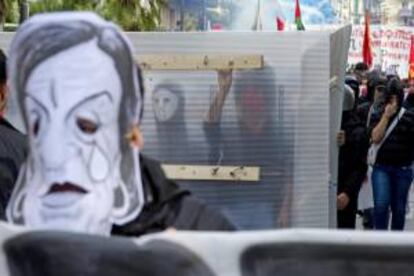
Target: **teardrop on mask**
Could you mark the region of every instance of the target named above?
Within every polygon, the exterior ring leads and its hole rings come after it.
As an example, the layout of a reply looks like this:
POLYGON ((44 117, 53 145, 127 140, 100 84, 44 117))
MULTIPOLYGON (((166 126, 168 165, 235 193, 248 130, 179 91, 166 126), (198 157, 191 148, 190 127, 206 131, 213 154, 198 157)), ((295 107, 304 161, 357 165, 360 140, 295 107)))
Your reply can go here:
POLYGON ((97 182, 105 180, 108 177, 110 169, 109 159, 105 155, 103 151, 97 146, 95 146, 92 151, 90 161, 88 165, 89 167, 89 172, 92 179, 97 182))

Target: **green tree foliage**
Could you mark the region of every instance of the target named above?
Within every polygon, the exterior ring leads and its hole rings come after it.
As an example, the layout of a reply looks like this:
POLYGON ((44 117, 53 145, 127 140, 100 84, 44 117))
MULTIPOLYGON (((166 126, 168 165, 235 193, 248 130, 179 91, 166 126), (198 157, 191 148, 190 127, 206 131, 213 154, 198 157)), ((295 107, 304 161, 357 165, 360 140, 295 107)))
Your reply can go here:
POLYGON ((150 31, 157 30, 159 26, 160 22, 160 17, 161 7, 166 4, 166 0, 161 0, 149 1, 150 8, 148 10, 140 5, 141 0, 106 0, 104 5, 102 7, 98 12, 106 18, 115 22, 121 26, 127 31, 150 31))
POLYGON ((18 21, 19 16, 18 13, 18 4, 16 0, 0 0, 0 24, 2 25, 6 22, 10 22, 14 23, 18 21))
POLYGON ((34 14, 44 12, 58 11, 77 10, 93 10, 98 6, 98 1, 88 0, 40 0, 33 2, 31 2, 30 7, 30 14, 34 14))
MULTIPOLYGON (((46 12, 59 11, 93 11, 101 15, 107 19, 113 21, 122 27, 125 31, 153 31, 159 29, 161 8, 166 4, 167 0, 148 0, 149 7, 140 6, 143 0, 37 0, 35 1, 30 1, 30 15, 46 12)), ((18 22, 19 14, 18 0, 0 0, 0 20, 2 12, 6 15, 6 21, 12 23, 18 22)))

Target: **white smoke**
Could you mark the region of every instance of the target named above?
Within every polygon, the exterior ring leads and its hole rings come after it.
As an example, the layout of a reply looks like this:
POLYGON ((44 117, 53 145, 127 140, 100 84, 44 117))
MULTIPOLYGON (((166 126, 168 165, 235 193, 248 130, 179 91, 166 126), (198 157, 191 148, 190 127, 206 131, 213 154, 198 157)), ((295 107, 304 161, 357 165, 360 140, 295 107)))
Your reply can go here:
MULTIPOLYGON (((276 30, 276 17, 284 18, 286 23, 287 29, 291 28, 294 23, 294 19, 295 1, 291 0, 261 0, 261 22, 264 30, 276 30)), ((332 22, 332 15, 328 15, 324 12, 326 5, 330 5, 328 0, 316 0, 314 1, 301 1, 302 20, 305 25, 312 24, 326 24, 332 22)), ((238 10, 238 14, 231 27, 232 30, 250 30, 254 22, 257 9, 257 0, 237 0, 238 10)))

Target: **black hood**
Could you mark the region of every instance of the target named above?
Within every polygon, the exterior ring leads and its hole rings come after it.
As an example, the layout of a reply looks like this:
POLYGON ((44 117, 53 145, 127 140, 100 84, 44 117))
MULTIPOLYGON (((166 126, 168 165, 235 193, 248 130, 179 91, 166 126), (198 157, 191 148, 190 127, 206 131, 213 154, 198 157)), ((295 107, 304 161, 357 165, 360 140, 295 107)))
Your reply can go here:
POLYGON ((386 87, 386 95, 385 99, 387 104, 392 96, 396 96, 398 101, 398 106, 401 108, 404 100, 404 92, 402 84, 399 79, 395 78, 389 80, 386 87))

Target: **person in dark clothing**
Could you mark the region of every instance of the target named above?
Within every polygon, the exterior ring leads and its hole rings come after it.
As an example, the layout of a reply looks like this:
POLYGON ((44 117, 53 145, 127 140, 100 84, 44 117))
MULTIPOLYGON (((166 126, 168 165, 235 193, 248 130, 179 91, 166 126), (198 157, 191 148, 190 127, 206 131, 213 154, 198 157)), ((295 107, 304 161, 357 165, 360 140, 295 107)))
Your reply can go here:
POLYGON ((361 185, 365 177, 367 169, 366 161, 366 157, 368 146, 368 141, 364 125, 356 115, 353 108, 354 104, 354 95, 352 90, 349 86, 345 85, 341 130, 345 132, 345 142, 340 148, 339 155, 338 172, 337 209, 338 207, 337 218, 337 228, 343 228, 354 229, 355 225, 357 209, 358 196, 361 185))
POLYGON ((362 62, 358 62, 355 66, 354 71, 354 73, 358 79, 358 80, 361 84, 364 78, 365 78, 368 71, 369 71, 369 67, 366 63, 362 62))
POLYGON ((174 182, 166 180, 159 164, 144 157, 140 153, 143 147, 143 137, 139 126, 142 116, 144 87, 140 68, 134 62, 132 49, 129 42, 116 26, 91 13, 60 13, 39 15, 31 18, 20 27, 12 42, 10 59, 11 87, 16 93, 29 135, 30 150, 7 208, 7 217, 10 222, 26 225, 36 229, 54 229, 103 235, 114 233, 126 235, 138 235, 172 228, 190 230, 233 230, 231 223, 223 216, 196 199, 187 191, 181 190, 174 182))
POLYGON ((112 230, 112 234, 126 236, 136 236, 161 231, 170 228, 184 230, 204 230, 202 231, 215 230, 230 231, 235 230, 235 226, 219 212, 211 208, 195 197, 187 190, 182 189, 173 181, 167 179, 159 163, 141 154, 140 159, 142 179, 145 193, 145 205, 141 214, 132 221, 124 225, 119 226, 115 225, 112 230))
POLYGON ((27 146, 26 137, 13 126, 7 119, 3 117, 7 102, 7 78, 6 67, 7 59, 4 53, 0 49, 0 219, 4 221, 6 207, 12 192, 12 190, 17 179, 20 168, 26 156, 27 146))
POLYGON ((157 85, 151 93, 152 99, 152 107, 154 115, 156 131, 156 137, 154 137, 157 141, 156 146, 156 150, 151 150, 151 154, 163 163, 175 163, 182 164, 191 160, 192 155, 189 156, 188 152, 195 152, 198 147, 189 144, 188 133, 185 117, 185 100, 183 88, 178 84, 168 81, 166 81, 157 85), (179 134, 181 139, 171 139, 179 134))
MULTIPOLYGON (((247 184, 234 189, 227 189, 229 200, 226 200, 226 207, 233 216, 241 229, 265 229, 286 227, 290 226, 293 179, 293 148, 292 141, 288 139, 287 130, 283 130, 282 123, 283 109, 281 105, 283 98, 283 88, 277 86, 275 74, 272 68, 265 66, 260 70, 249 70, 236 72, 226 71, 219 72, 219 89, 215 92, 204 121, 203 128, 209 149, 210 165, 218 164, 236 166, 255 166, 260 168, 260 179, 255 185, 247 184), (230 104, 229 94, 234 94, 234 103, 230 104), (226 117, 222 116, 225 107, 229 111, 226 117)), ((227 191, 223 190, 222 196, 227 191)))
POLYGON ((369 69, 368 65, 362 62, 358 62, 353 69, 352 74, 347 78, 352 77, 356 82, 357 87, 356 88, 354 83, 349 83, 346 79, 346 84, 347 84, 356 92, 355 97, 355 104, 358 105, 366 101, 366 88, 367 76, 369 69))
POLYGON ((356 109, 360 103, 360 84, 356 77, 355 76, 350 74, 345 77, 345 84, 349 86, 353 91, 355 96, 354 108, 356 109))
MULTIPOLYGON (((385 87, 386 83, 385 79, 380 78, 376 84, 370 81, 369 83, 373 86, 375 85, 374 94, 372 103, 366 102, 358 106, 357 113, 359 118, 367 128, 370 124, 372 119, 378 116, 383 110, 385 103, 385 87)), ((374 211, 372 207, 368 208, 362 207, 362 216, 363 220, 362 223, 364 229, 374 229, 373 216, 374 211)), ((372 201, 372 189, 370 179, 371 179, 370 175, 367 175, 365 185, 368 185, 363 188, 361 203, 363 205, 367 203, 372 201)), ((368 170, 368 174, 372 174, 372 166, 369 166, 368 170)))
POLYGON ((368 81, 369 85, 368 86, 368 90, 371 91, 372 89, 372 96, 370 101, 367 101, 359 105, 357 109, 357 114, 359 118, 364 124, 369 125, 369 122, 374 114, 381 113, 384 107, 385 95, 385 89, 387 82, 385 79, 378 79, 376 80, 372 80, 368 81))
POLYGON ((388 229, 389 223, 389 209, 391 209, 392 215, 391 230, 404 230, 406 208, 410 186, 413 178, 411 166, 413 159, 414 146, 412 142, 414 138, 414 112, 402 108, 403 96, 403 89, 398 79, 391 79, 387 85, 386 92, 386 105, 381 113, 373 118, 370 126, 372 143, 378 147, 376 158, 370 161, 373 163, 372 181, 374 198, 374 219, 375 229, 384 230, 388 229), (392 125, 395 125, 391 132, 387 131, 392 125))
POLYGON ((381 78, 378 72, 374 71, 371 71, 367 76, 366 88, 367 90, 366 96, 361 99, 360 102, 357 107, 357 113, 362 122, 367 122, 368 116, 369 113, 373 103, 374 102, 376 87, 381 86, 385 86, 386 82, 386 80, 381 78))

